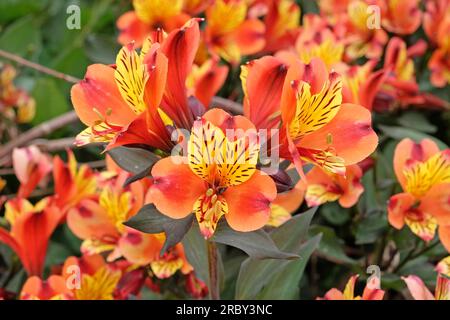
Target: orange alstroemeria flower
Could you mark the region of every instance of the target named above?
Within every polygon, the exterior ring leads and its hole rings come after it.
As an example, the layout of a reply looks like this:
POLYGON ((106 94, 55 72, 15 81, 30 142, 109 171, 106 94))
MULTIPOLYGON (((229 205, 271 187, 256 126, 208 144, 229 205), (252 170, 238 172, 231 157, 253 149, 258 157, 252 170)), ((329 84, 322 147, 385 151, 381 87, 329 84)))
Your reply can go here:
POLYGON ((351 59, 356 59, 364 56, 370 59, 376 59, 381 57, 383 53, 383 49, 388 40, 388 36, 384 30, 379 26, 376 25, 376 12, 370 9, 369 5, 374 5, 374 1, 354 0, 356 1, 349 1, 347 8, 347 11, 341 23, 345 26, 345 41, 346 47, 345 54, 351 59), (373 26, 369 25, 369 22, 373 23, 373 26))
MULTIPOLYGON (((196 1, 173 0, 169 1, 165 0, 133 0, 134 11, 129 11, 120 16, 117 22, 117 26, 120 32, 118 42, 123 45, 134 42, 137 47, 141 47, 151 32, 159 29, 163 29, 169 31, 182 27, 184 23, 189 20, 190 16, 183 12, 183 8, 184 2, 194 2, 196 1)), ((191 4, 193 10, 196 4, 191 4)))
POLYGON ((51 275, 47 280, 43 280, 37 276, 29 277, 23 286, 20 295, 20 300, 67 300, 72 299, 73 295, 71 290, 67 286, 66 281, 63 276, 55 275, 51 275))
POLYGON ((404 139, 397 145, 394 156, 394 169, 398 180, 404 191, 391 197, 388 206, 388 220, 393 227, 400 229, 406 224, 410 227, 411 231, 425 241, 433 240, 438 225, 441 241, 445 247, 450 250, 450 179, 450 149, 440 151, 434 142, 428 139, 424 139, 420 143, 416 143, 409 139, 404 139))
POLYGON ((53 172, 55 195, 54 197, 56 205, 64 212, 77 205, 82 200, 90 197, 94 195, 96 187, 96 178, 91 168, 87 165, 83 165, 79 166, 72 150, 67 150, 68 160, 67 164, 57 155, 53 160, 53 172))
POLYGON ((264 226, 268 222, 270 214, 270 204, 275 199, 277 191, 273 180, 256 169, 259 147, 256 138, 255 128, 249 120, 241 116, 233 117, 221 109, 211 109, 199 120, 195 122, 187 145, 187 156, 173 156, 163 159, 156 163, 152 170, 153 183, 149 191, 150 199, 162 213, 172 218, 178 219, 183 218, 194 212, 199 223, 201 232, 205 238, 210 238, 213 234, 220 219, 223 215, 232 229, 243 232, 256 230, 264 226), (246 131, 245 136, 229 137, 226 131, 235 130, 239 134, 239 129, 246 131))
POLYGON ((381 7, 382 26, 390 32, 402 35, 406 35, 414 33, 417 30, 421 23, 422 16, 422 12, 419 7, 419 0, 380 0, 376 3, 381 7))
POLYGON ((52 198, 44 198, 34 206, 25 199, 17 198, 6 202, 5 217, 11 227, 10 231, 0 227, 0 241, 6 244, 17 254, 21 261, 24 268, 29 276, 37 275, 41 276, 43 271, 47 248, 50 237, 62 218, 62 213, 52 202, 52 198))
POLYGON ((363 292, 363 296, 356 296, 355 298, 354 292, 355 286, 358 276, 359 275, 354 275, 348 281, 343 292, 335 288, 331 289, 325 294, 323 298, 318 298, 318 300, 383 300, 384 294, 384 290, 378 289, 375 287, 379 286, 378 280, 373 281, 373 283, 369 284, 371 285, 367 284, 363 292))
POLYGON ((446 276, 438 275, 434 296, 429 290, 424 283, 419 277, 414 275, 411 275, 403 278, 407 286, 410 293, 415 300, 450 300, 450 279, 445 277, 446 276))
POLYGON ((111 172, 112 178, 102 183, 96 196, 82 200, 78 206, 68 211, 67 222, 69 227, 76 236, 84 240, 81 247, 82 252, 89 254, 95 254, 109 252, 108 261, 112 261, 123 256, 128 261, 139 266, 150 265, 156 276, 163 278, 170 276, 180 269, 185 273, 189 272, 192 268, 185 259, 184 252, 180 244, 161 257, 159 254, 165 239, 164 234, 145 234, 133 229, 126 227, 123 223, 136 214, 144 204, 146 181, 137 181, 126 188, 122 187, 129 174, 121 170, 115 174, 111 172))
POLYGON ((187 88, 188 76, 190 75, 194 59, 199 46, 200 34, 198 19, 191 19, 182 28, 176 29, 167 35, 163 31, 156 32, 147 40, 139 54, 133 48, 131 44, 122 48, 117 57, 115 67, 97 64, 89 66, 85 79, 72 88, 72 101, 79 117, 89 127, 77 137, 78 144, 93 142, 109 142, 108 148, 129 144, 143 144, 169 152, 175 144, 171 140, 171 130, 166 127, 190 129, 195 119, 198 115, 187 94, 199 94, 197 99, 206 105, 223 82, 225 69, 213 63, 207 66, 193 83, 198 89, 187 88), (207 78, 214 84, 203 91, 207 78))
POLYGON ((450 3, 445 0, 426 1, 426 11, 424 15, 423 27, 428 37, 436 47, 428 63, 428 66, 431 72, 430 81, 434 86, 441 87, 450 84, 450 3))
POLYGON ((429 93, 423 93, 419 91, 419 86, 416 81, 414 62, 413 57, 422 55, 426 49, 426 43, 423 41, 417 41, 414 45, 407 48, 406 43, 401 39, 397 37, 392 37, 389 42, 386 49, 384 64, 384 68, 387 74, 376 99, 377 110, 388 110, 400 107, 405 107, 411 105, 428 108, 432 107, 442 109, 449 103, 429 93))
POLYGON ((291 47, 293 46, 300 30, 300 24, 301 8, 294 0, 262 0, 263 8, 267 12, 264 17, 264 23, 266 27, 265 35, 266 43, 263 52, 274 52, 291 47))
POLYGON ((320 167, 329 172, 344 175, 345 167, 363 160, 374 151, 379 140, 371 127, 371 114, 367 109, 359 105, 342 103, 342 79, 336 72, 328 73, 326 66, 320 59, 312 59, 310 65, 305 65, 298 61, 290 61, 290 67, 280 60, 272 57, 265 57, 258 60, 253 61, 242 68, 241 76, 245 95, 244 106, 244 113, 255 125, 259 129, 273 129, 278 127, 281 119, 280 142, 280 157, 292 160, 301 174, 302 161, 309 162, 320 167))
POLYGON ((346 167, 346 177, 339 175, 326 172, 320 168, 315 167, 306 174, 307 180, 305 199, 309 207, 312 207, 320 205, 326 202, 332 202, 338 200, 340 205, 345 208, 349 208, 356 204, 360 196, 363 192, 364 188, 360 181, 363 173, 360 167, 357 164, 346 167))
POLYGON ((264 48, 265 44, 265 27, 264 23, 256 18, 247 18, 248 5, 246 0, 215 0, 213 4, 206 9, 206 19, 207 25, 205 29, 205 41, 212 51, 215 52, 224 59, 232 63, 238 63, 243 55, 255 54, 264 48))
POLYGON ((44 154, 35 146, 29 146, 31 147, 18 148, 14 149, 12 155, 13 166, 15 174, 20 183, 20 187, 17 193, 17 198, 27 198, 36 187, 38 184, 43 185, 46 181, 47 174, 51 171, 52 167, 51 159, 48 155, 44 154))

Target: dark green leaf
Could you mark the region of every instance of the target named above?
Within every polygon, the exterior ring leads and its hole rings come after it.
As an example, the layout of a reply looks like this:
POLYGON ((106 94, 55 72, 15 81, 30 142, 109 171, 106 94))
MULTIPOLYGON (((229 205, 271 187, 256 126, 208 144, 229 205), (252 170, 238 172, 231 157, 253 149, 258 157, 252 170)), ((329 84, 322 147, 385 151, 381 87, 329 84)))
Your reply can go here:
MULTIPOLYGON (((264 286, 268 284, 275 275, 279 272, 291 261, 287 260, 258 260, 247 258, 242 264, 239 274, 236 289, 236 299, 254 299, 260 293, 264 286)), ((298 254, 307 236, 308 229, 312 218, 317 208, 312 208, 301 214, 295 216, 270 233, 272 239, 280 250, 298 254)))
POLYGON ((234 230, 229 227, 225 220, 222 220, 219 224, 213 236, 212 241, 232 246, 240 249, 247 253, 252 259, 295 259, 299 257, 295 254, 280 251, 267 233, 262 229, 251 232, 239 232, 234 230))
POLYGON ((322 256, 332 262, 339 263, 355 264, 357 262, 355 260, 350 258, 345 254, 344 247, 344 241, 338 237, 333 229, 329 227, 317 225, 312 225, 309 232, 312 236, 322 234, 322 239, 319 246, 318 251, 322 256))
POLYGON ((400 140, 405 138, 409 138, 417 142, 418 142, 426 138, 430 139, 437 143, 440 149, 445 149, 449 147, 445 143, 434 137, 419 131, 412 129, 394 126, 379 125, 378 127, 381 129, 384 134, 394 139, 400 140))
POLYGON ((166 239, 163 247, 161 251, 161 255, 169 249, 181 241, 192 225, 193 219, 193 215, 191 214, 184 218, 180 219, 172 219, 160 213, 153 204, 148 204, 140 209, 138 213, 126 222, 124 224, 139 231, 152 234, 164 232, 166 235, 166 239))
POLYGON ((301 279, 310 256, 318 246, 321 241, 321 235, 319 234, 310 239, 309 241, 302 245, 299 251, 301 258, 295 261, 288 262, 273 278, 265 287, 263 291, 258 295, 257 299, 261 300, 278 299, 276 300, 287 299, 294 299, 298 297, 299 285, 301 279))
POLYGON ((130 172, 137 176, 144 177, 148 173, 149 173, 154 164, 161 158, 150 151, 143 149, 139 148, 123 147, 118 147, 108 151, 108 153, 119 167, 126 171, 130 172))
POLYGON ((201 280, 206 283, 208 282, 208 260, 207 245, 206 241, 201 234, 197 223, 194 223, 193 226, 185 236, 182 241, 187 259, 193 267, 195 271, 196 276, 201 280))

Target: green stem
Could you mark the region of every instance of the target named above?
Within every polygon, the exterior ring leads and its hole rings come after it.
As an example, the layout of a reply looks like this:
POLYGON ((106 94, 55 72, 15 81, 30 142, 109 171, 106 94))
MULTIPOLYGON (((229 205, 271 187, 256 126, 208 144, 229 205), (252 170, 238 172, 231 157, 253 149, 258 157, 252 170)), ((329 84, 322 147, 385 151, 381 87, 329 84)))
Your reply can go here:
POLYGON ((218 274, 218 251, 215 242, 211 241, 207 241, 208 258, 209 278, 209 296, 211 300, 220 300, 220 292, 218 274))

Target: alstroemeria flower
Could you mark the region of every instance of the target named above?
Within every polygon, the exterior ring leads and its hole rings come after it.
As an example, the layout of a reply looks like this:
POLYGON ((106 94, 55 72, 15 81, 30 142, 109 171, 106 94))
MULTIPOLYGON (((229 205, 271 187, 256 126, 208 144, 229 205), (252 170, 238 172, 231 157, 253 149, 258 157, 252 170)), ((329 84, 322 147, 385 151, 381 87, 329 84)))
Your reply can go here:
POLYGON ((404 139, 396 146, 394 157, 394 168, 396 176, 404 191, 391 197, 388 206, 388 219, 391 225, 398 229, 407 224, 413 233, 417 235, 425 241, 433 240, 437 226, 440 225, 440 235, 443 245, 450 251, 450 208, 449 204, 450 194, 450 149, 440 151, 434 142, 428 139, 424 139, 420 143, 416 143, 409 139, 404 139))
POLYGON ((178 219, 183 218, 194 212, 199 223, 201 232, 205 238, 212 237, 219 220, 223 215, 232 229, 239 231, 252 231, 263 227, 269 219, 270 211, 270 203, 276 198, 276 188, 273 180, 256 169, 259 147, 251 133, 236 137, 229 137, 226 130, 249 130, 256 134, 255 128, 249 120, 241 116, 233 117, 221 109, 210 109, 203 117, 194 124, 188 143, 188 156, 172 156, 161 160, 156 163, 151 172, 153 183, 149 191, 150 199, 161 212, 170 217, 178 219))
POLYGON ((381 18, 383 27, 390 32, 402 35, 407 35, 415 32, 421 24, 422 12, 419 7, 419 0, 381 0, 376 3, 381 6, 381 18))
POLYGON ((145 40, 151 32, 161 28, 167 31, 171 31, 182 26, 185 22, 189 20, 190 16, 182 11, 185 0, 174 0, 170 1, 164 0, 133 0, 134 11, 129 11, 120 16, 117 22, 117 26, 120 32, 118 42, 123 45, 134 42, 137 47, 141 47, 144 44, 145 40))
MULTIPOLYGON (((372 288, 367 284, 364 290, 362 296, 355 296, 354 292, 355 286, 358 276, 359 275, 354 275, 348 281, 343 292, 335 288, 331 289, 325 294, 323 298, 316 298, 319 300, 383 300, 384 294, 384 290, 372 288)), ((374 287, 376 287, 376 283, 370 284, 374 287)))
POLYGON ((411 275, 403 278, 407 286, 410 293, 415 300, 450 300, 450 279, 438 274, 435 292, 434 296, 420 278, 414 275, 411 275))
POLYGON ((244 114, 254 123, 257 128, 270 129, 278 128, 281 119, 280 142, 280 156, 294 162, 298 171, 302 172, 302 161, 310 162, 329 172, 344 175, 346 166, 354 164, 364 159, 373 152, 377 145, 378 139, 371 127, 371 113, 360 105, 342 103, 342 79, 336 72, 328 73, 326 66, 321 60, 313 59, 308 66, 296 61, 291 60, 289 66, 282 61, 272 57, 265 57, 254 61, 244 66, 241 75, 245 95, 244 106, 244 114))
POLYGON ((263 0, 265 6, 267 11, 264 18, 264 23, 266 27, 265 35, 266 43, 263 52, 275 52, 284 49, 286 49, 294 45, 297 36, 299 32, 301 9, 299 5, 295 1, 289 0, 263 0))
POLYGON ((52 198, 44 198, 34 206, 25 199, 17 198, 7 202, 5 206, 6 207, 5 216, 11 227, 10 231, 0 227, 0 241, 9 246, 17 255, 20 259, 25 270, 31 276, 35 275, 41 276, 43 271, 47 248, 50 237, 62 218, 62 213, 52 202, 52 198))
POLYGON ((373 27, 369 28, 367 23, 377 17, 371 17, 374 13, 369 10, 369 5, 373 4, 374 1, 369 1, 357 0, 355 1, 349 1, 347 7, 347 12, 343 23, 345 26, 345 38, 346 48, 345 53, 349 58, 354 59, 365 56, 370 59, 375 59, 382 56, 384 46, 388 40, 388 36, 382 28, 373 27))
POLYGON ((370 110, 372 110, 374 106, 374 101, 381 87, 389 74, 387 70, 383 69, 375 71, 374 70, 378 62, 377 60, 370 60, 363 65, 355 65, 349 66, 345 64, 341 64, 335 70, 342 75, 343 81, 343 102, 361 105, 370 110))
POLYGON ((55 194, 54 198, 55 200, 55 204, 59 207, 61 211, 65 212, 69 209, 77 205, 82 200, 90 197, 94 195, 96 187, 96 177, 90 167, 86 165, 78 165, 77 161, 72 151, 68 150, 67 152, 68 158, 67 164, 63 162, 61 158, 57 155, 53 160, 53 173, 55 194))
POLYGON ((72 291, 68 287, 64 278, 64 277, 57 275, 51 275, 47 280, 43 280, 37 276, 29 277, 23 286, 21 290, 20 297, 21 300, 67 300, 73 298, 72 291))
POLYGON ((109 252, 108 261, 112 261, 123 256, 128 261, 138 266, 150 265, 155 275, 160 278, 165 278, 170 276, 180 269, 185 273, 189 272, 192 268, 184 257, 184 251, 181 245, 169 250, 167 254, 160 257, 159 253, 164 244, 165 236, 161 234, 146 234, 127 227, 123 223, 133 216, 144 204, 146 181, 142 180, 132 183, 127 189, 122 187, 129 175, 120 169, 113 178, 100 183, 98 192, 95 196, 82 200, 79 205, 69 210, 67 217, 68 226, 77 237, 84 240, 81 247, 82 252, 89 254, 95 254, 109 252))
POLYGON ((17 197, 22 198, 27 198, 38 184, 44 185, 47 174, 52 170, 51 158, 48 155, 44 154, 35 146, 29 146, 31 147, 18 148, 14 149, 12 154, 13 166, 15 174, 20 183, 20 187, 17 194, 17 197))
POLYGON ((168 134, 164 124, 158 114, 158 109, 163 94, 167 73, 167 58, 161 52, 159 44, 152 44, 149 39, 139 55, 135 50, 132 44, 123 47, 117 56, 115 67, 99 64, 89 66, 84 80, 72 87, 71 94, 72 102, 80 120, 89 127, 77 136, 76 145, 82 145, 93 142, 114 142, 120 133, 126 130, 132 130, 131 126, 133 122, 141 124, 139 137, 145 137, 149 144, 162 149, 170 149, 168 134))
POLYGON ((121 270, 118 270, 112 265, 107 264, 101 255, 83 255, 81 258, 69 257, 65 261, 62 272, 62 276, 65 280, 66 286, 70 287, 72 294, 72 298, 78 300, 114 300, 114 292, 121 278, 122 274, 121 270))
POLYGON ((346 167, 346 176, 344 177, 340 175, 326 172, 320 168, 315 167, 306 174, 307 180, 305 199, 309 207, 317 206, 327 202, 339 201, 339 203, 342 207, 347 208, 351 207, 356 204, 360 196, 363 192, 365 187, 361 184, 362 170, 357 164, 346 167))
POLYGON ((428 63, 428 66, 431 72, 430 81, 434 86, 441 87, 450 84, 450 40, 449 36, 450 32, 450 3, 445 0, 438 0, 434 1, 426 1, 426 11, 424 15, 423 27, 428 37, 437 48, 434 51, 428 63))
POLYGON ((449 103, 429 93, 423 93, 419 91, 419 86, 416 81, 413 57, 423 55, 427 44, 423 41, 417 41, 414 45, 407 48, 406 43, 401 39, 397 37, 393 37, 389 42, 386 51, 384 65, 384 69, 388 71, 386 78, 378 93, 376 104, 379 109, 392 109, 398 107, 405 107, 411 105, 415 105, 428 108, 433 107, 438 108, 442 108, 449 103), (383 108, 378 105, 383 105, 383 99, 389 104, 383 108))
POLYGON ((205 29, 205 40, 208 46, 219 55, 226 60, 232 63, 238 63, 243 55, 248 55, 256 53, 264 48, 265 42, 264 33, 265 35, 265 24, 256 18, 247 18, 248 5, 245 0, 216 0, 211 6, 206 9, 206 19, 207 25, 205 29))

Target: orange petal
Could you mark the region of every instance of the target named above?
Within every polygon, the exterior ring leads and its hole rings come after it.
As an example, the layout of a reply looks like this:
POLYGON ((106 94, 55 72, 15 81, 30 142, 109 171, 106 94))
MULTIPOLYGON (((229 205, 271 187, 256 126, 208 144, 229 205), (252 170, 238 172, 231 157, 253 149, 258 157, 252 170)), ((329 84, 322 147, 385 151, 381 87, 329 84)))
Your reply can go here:
POLYGON ((450 183, 442 183, 436 185, 431 188, 421 200, 420 209, 425 212, 428 212, 434 216, 437 220, 440 226, 450 226, 450 183))
POLYGON ((410 139, 406 138, 401 141, 396 147, 393 160, 395 173, 400 184, 401 184, 404 189, 406 185, 406 178, 403 173, 407 166, 416 161, 423 162, 427 160, 431 156, 439 151, 439 149, 435 142, 429 139, 423 139, 420 143, 416 143, 410 139))
POLYGON ((71 90, 71 97, 74 108, 81 121, 87 125, 93 125, 95 121, 99 120, 99 112, 103 117, 107 117, 109 122, 118 125, 126 125, 134 119, 135 115, 127 104, 122 98, 115 82, 114 73, 114 69, 108 66, 100 64, 93 64, 88 67, 84 80, 73 86, 71 90), (95 108, 98 112, 94 112, 95 108))
POLYGON ((256 230, 261 228, 268 222, 270 215, 270 204, 276 197, 277 193, 275 184, 271 178, 257 170, 249 180, 237 186, 230 187, 222 194, 228 206, 228 212, 225 217, 230 226, 236 230, 246 232, 256 230))
POLYGON ((440 226, 439 229, 439 237, 441 241, 441 242, 448 252, 450 252, 450 226, 440 226))
POLYGON ((159 254, 162 247, 162 242, 155 235, 151 234, 145 234, 132 229, 128 229, 124 235, 120 239, 118 244, 120 251, 127 260, 132 263, 143 266, 148 264, 153 261, 157 260, 159 258, 159 254))
POLYGON ((150 32, 151 30, 150 26, 138 19, 137 14, 133 11, 129 11, 120 16, 117 21, 116 24, 119 31, 118 41, 121 45, 125 45, 134 42, 136 47, 141 47, 144 41, 150 32))
POLYGON ((163 104, 163 109, 172 120, 180 127, 189 129, 194 119, 188 105, 186 94, 186 79, 191 70, 195 55, 199 45, 200 35, 198 21, 192 18, 184 27, 175 30, 171 32, 162 44, 161 48, 163 53, 167 56, 169 62, 168 69, 166 90, 164 95, 163 104))
POLYGON ((194 94, 206 108, 209 106, 212 98, 222 86, 224 83, 228 74, 228 67, 218 65, 217 61, 211 63, 211 67, 198 79, 194 85, 194 94))
POLYGON ((391 225, 398 229, 400 229, 404 226, 405 222, 405 215, 407 210, 414 204, 415 200, 410 194, 406 193, 401 193, 395 195, 390 198, 388 205, 388 219, 391 225))
POLYGON ((181 163, 187 159, 177 156, 172 156, 161 160, 156 163, 152 170, 153 183, 149 192, 150 199, 161 213, 173 218, 181 218, 185 217, 192 212, 195 201, 206 191, 205 183, 193 173, 187 163, 181 163))
POLYGON ((324 150, 331 147, 335 150, 337 156, 345 160, 345 165, 354 164, 363 160, 374 151, 378 143, 378 138, 371 126, 371 115, 369 111, 362 106, 351 104, 342 104, 342 105, 335 117, 326 125, 320 129, 307 135, 300 141, 299 145, 303 148, 309 149, 324 150))
POLYGON ((234 32, 234 41, 236 41, 242 55, 248 55, 256 53, 263 49, 265 45, 265 39, 264 35, 265 31, 265 27, 264 23, 257 19, 248 19, 243 22, 234 32))
POLYGON ((89 200, 88 199, 82 201, 76 208, 72 208, 68 213, 67 218, 67 223, 72 232, 78 237, 83 240, 90 239, 96 239, 100 241, 105 238, 114 238, 119 236, 119 235, 114 224, 109 217, 105 209, 99 205, 97 201, 89 200))
POLYGON ((72 292, 68 288, 65 280, 62 276, 56 275, 51 275, 47 280, 43 281, 39 277, 35 276, 28 278, 22 288, 20 295, 20 299, 37 299, 41 300, 60 299, 66 299, 72 297, 72 292))
POLYGON ((269 128, 275 126, 279 118, 280 103, 283 87, 288 70, 287 66, 280 60, 273 57, 263 57, 263 58, 253 61, 247 66, 248 72, 246 79, 243 83, 244 90, 247 94, 244 109, 244 114, 254 123, 257 128, 269 128))

